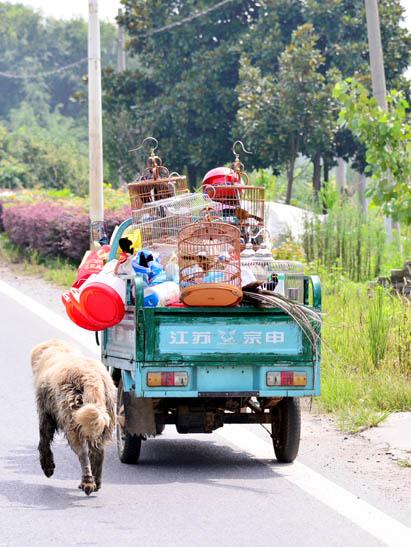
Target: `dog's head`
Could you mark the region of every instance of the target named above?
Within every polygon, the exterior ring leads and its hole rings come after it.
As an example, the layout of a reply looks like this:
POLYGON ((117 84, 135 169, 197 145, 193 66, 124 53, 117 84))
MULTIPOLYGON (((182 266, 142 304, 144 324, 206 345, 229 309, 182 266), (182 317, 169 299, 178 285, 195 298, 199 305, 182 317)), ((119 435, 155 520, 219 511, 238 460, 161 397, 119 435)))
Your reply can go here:
POLYGON ((51 357, 57 353, 66 353, 76 351, 77 349, 76 347, 68 342, 61 340, 56 339, 52 339, 47 341, 37 344, 33 349, 31 353, 31 363, 33 374, 36 375, 41 367, 47 360, 50 356, 51 357))

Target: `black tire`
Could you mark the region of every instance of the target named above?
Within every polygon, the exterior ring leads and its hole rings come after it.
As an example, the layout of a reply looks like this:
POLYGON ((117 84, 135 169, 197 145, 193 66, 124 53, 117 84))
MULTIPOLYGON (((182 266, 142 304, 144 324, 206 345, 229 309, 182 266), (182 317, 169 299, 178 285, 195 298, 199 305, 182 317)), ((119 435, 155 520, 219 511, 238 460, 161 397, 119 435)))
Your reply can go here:
POLYGON ((163 432, 165 428, 165 424, 156 424, 156 435, 161 435, 163 432))
POLYGON ((125 407, 126 399, 124 396, 124 392, 122 380, 120 379, 117 390, 117 417, 116 432, 117 448, 120 461, 127 464, 136 464, 139 459, 141 447, 141 437, 127 432, 126 414, 125 407))
POLYGON ((272 408, 272 434, 274 451, 278 462, 285 463, 290 463, 294 461, 298 453, 300 441, 301 427, 301 415, 299 398, 291 397, 284 397, 277 405, 272 408))

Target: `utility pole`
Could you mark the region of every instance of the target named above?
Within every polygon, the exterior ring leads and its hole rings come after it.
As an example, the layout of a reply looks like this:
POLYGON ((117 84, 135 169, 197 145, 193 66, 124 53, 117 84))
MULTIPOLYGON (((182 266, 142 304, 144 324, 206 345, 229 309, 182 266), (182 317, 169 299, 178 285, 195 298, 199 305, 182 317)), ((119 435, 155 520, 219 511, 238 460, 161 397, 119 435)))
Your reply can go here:
MULTIPOLYGON (((119 73, 126 70, 126 55, 124 45, 124 26, 118 23, 117 46, 117 65, 116 69, 119 73)), ((119 179, 119 185, 122 186, 126 182, 123 176, 123 169, 122 164, 119 169, 118 175, 119 179)), ((118 16, 121 17, 122 13, 122 9, 118 9, 118 16)), ((119 115, 122 117, 125 115, 123 113, 119 115)))
MULTIPOLYGON (((378 6, 377 0, 365 0, 365 5, 367 26, 369 49, 372 84, 373 95, 377 101, 381 109, 387 110, 386 93, 386 86, 384 66, 383 55, 381 40, 378 6)), ((393 224, 391 217, 385 217, 385 223, 388 243, 392 242, 393 236, 392 232, 393 224)), ((399 231, 399 226, 396 227, 399 231)))
MULTIPOLYGON (((117 47, 117 72, 123 72, 126 68, 126 55, 124 47, 124 29, 123 25, 118 24, 117 47)), ((122 11, 120 8, 118 11, 118 16, 122 16, 122 11)))
POLYGON ((90 221, 90 246, 92 250, 107 242, 104 218, 103 173, 102 130, 101 78, 100 37, 100 32, 98 14, 98 0, 89 0, 88 43, 88 83, 89 125, 89 197, 90 207, 89 211, 90 221))

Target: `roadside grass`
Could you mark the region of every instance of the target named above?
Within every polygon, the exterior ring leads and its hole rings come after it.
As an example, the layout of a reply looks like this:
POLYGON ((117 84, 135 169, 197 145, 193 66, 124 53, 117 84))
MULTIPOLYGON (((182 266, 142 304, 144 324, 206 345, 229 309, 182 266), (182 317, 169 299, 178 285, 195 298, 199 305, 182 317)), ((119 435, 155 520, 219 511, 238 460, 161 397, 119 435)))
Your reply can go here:
POLYGON ((6 234, 0 234, 0 255, 8 262, 18 267, 18 273, 25 275, 39 275, 46 280, 66 289, 72 286, 77 275, 77 266, 71 264, 67 261, 61 259, 51 258, 43 259, 34 251, 22 249, 11 243, 6 234))
POLYGON ((320 411, 333 413, 340 427, 347 432, 357 432, 364 428, 374 426, 385 419, 390 413, 411 410, 411 303, 406 299, 379 288, 370 292, 365 284, 359 284, 340 279, 337 284, 324 278, 323 286, 324 290, 323 307, 324 314, 322 364, 322 396, 317 400, 320 411))
MULTIPOLYGON (((322 283, 324 316, 321 373, 322 395, 316 399, 319 411, 333 414, 340 428, 347 432, 354 433, 377 425, 393 412, 411 411, 411 301, 392 295, 389 291, 377 289, 369 292, 366 284, 348 281, 338 269, 331 272, 323 270, 319 272, 322 283)), ((48 281, 67 289, 73 284, 77 273, 77 266, 57 259, 42 259, 35 253, 20 249, 9 242, 5 234, 0 236, 0 253, 4 259, 18 267, 18 272, 27 275, 39 275, 48 281)))

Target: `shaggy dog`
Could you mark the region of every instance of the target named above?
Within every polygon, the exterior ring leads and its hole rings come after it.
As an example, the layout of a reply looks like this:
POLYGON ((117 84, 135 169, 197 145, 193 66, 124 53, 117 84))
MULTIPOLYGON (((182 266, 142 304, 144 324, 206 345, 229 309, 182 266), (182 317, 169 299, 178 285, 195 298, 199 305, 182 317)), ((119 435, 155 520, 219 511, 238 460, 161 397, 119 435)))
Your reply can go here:
POLYGON ((115 422, 115 385, 101 362, 85 357, 72 345, 64 341, 54 339, 36 345, 31 354, 31 362, 35 384, 39 422, 40 441, 38 446, 42 470, 47 477, 52 476, 55 466, 51 445, 55 431, 59 430, 64 433, 71 447, 78 457, 81 465, 82 477, 79 487, 88 495, 100 489, 105 447, 111 436, 115 422))

